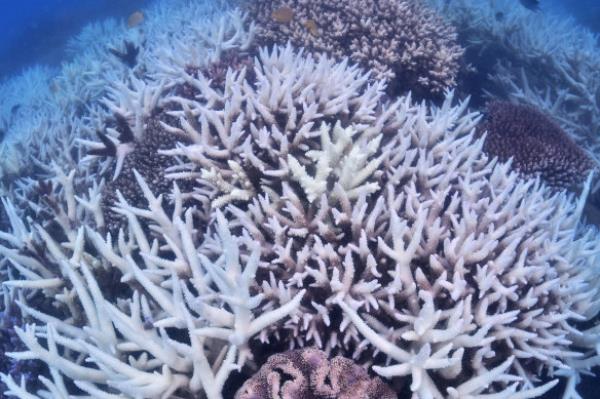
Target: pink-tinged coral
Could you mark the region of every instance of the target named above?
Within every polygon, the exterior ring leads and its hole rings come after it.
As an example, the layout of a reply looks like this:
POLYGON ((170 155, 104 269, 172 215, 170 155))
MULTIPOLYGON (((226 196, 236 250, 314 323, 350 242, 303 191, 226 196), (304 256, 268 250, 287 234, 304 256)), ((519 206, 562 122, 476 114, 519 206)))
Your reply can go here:
POLYGON ((557 189, 574 188, 581 185, 586 179, 589 172, 598 167, 594 160, 570 138, 568 134, 549 116, 540 110, 530 106, 495 101, 488 104, 485 120, 478 128, 479 132, 486 135, 483 149, 487 153, 503 162, 512 159, 512 164, 514 168, 524 175, 531 177, 539 176, 546 184, 557 189))
POLYGON ((438 94, 455 85, 463 53, 463 49, 457 43, 455 30, 436 13, 420 2, 388 0, 259 0, 247 2, 251 17, 255 20, 258 43, 263 45, 284 44, 289 41, 314 53, 325 53, 339 60, 349 57, 352 61, 372 70, 377 79, 386 78, 392 80, 391 85, 403 92, 411 90, 425 96, 438 94))
POLYGON ((249 378, 235 395, 235 399, 385 399, 397 399, 396 393, 378 377, 371 377, 365 369, 349 359, 339 356, 329 360, 325 352, 312 348, 305 348, 272 355, 256 374, 249 378))

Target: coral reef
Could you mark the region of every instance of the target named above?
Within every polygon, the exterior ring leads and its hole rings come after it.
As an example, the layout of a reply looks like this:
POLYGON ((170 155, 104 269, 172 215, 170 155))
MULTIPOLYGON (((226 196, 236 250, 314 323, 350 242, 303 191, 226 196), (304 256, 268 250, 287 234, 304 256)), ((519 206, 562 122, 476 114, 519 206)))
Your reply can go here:
POLYGON ((488 60, 493 64, 488 71, 484 88, 492 98, 504 98, 516 103, 531 105, 541 109, 554 117, 565 131, 569 133, 577 143, 597 154, 600 147, 600 72, 600 49, 596 34, 581 26, 564 14, 557 14, 549 10, 539 13, 533 13, 522 7, 516 7, 513 0, 496 0, 492 2, 473 0, 426 0, 435 8, 443 11, 446 17, 456 26, 460 36, 472 52, 474 61, 480 64, 488 60))
POLYGON ((339 356, 329 360, 324 352, 311 348, 307 348, 273 355, 267 361, 255 375, 245 383, 235 396, 236 399, 325 399, 329 398, 344 399, 393 399, 398 398, 393 390, 384 384, 380 378, 371 378, 366 371, 351 360, 339 356))
MULTIPOLYGON (((589 287, 600 271, 595 265, 598 242, 595 231, 580 224, 581 202, 562 194, 553 195, 534 181, 521 180, 506 164, 491 164, 482 152, 483 141, 474 137, 478 115, 466 112, 466 103, 453 107, 451 94, 440 108, 413 104, 409 97, 387 102, 383 81, 372 82, 359 68, 278 47, 261 51, 251 76, 243 65, 226 73, 223 90, 211 87, 202 73, 192 77, 185 68, 179 70, 180 80, 195 89, 193 99, 178 96, 176 86, 162 92, 154 103, 168 110, 160 130, 183 139, 173 149, 157 151, 177 161, 165 174, 177 182, 169 193, 154 193, 140 173, 132 172, 147 204, 132 206, 122 194, 113 208, 127 219, 115 240, 94 230, 99 205, 74 198, 83 188, 98 185, 74 172, 57 173, 53 182, 55 234, 12 217, 9 245, 0 249, 24 276, 8 282, 12 287, 40 292, 50 297, 65 290, 53 309, 41 311, 22 301, 19 308, 36 323, 15 330, 28 349, 11 355, 19 359, 37 358, 52 366, 51 379, 44 380, 46 391, 68 398, 72 381, 81 391, 102 398, 117 394, 127 397, 190 397, 202 391, 209 398, 218 398, 237 367, 252 368, 258 342, 302 348, 315 344, 330 355, 345 355, 387 378, 396 377, 419 399, 495 393, 499 397, 536 397, 557 382, 537 383, 543 375, 564 375, 576 382, 578 375, 597 364, 595 351, 598 291, 589 287), (126 289, 108 293, 100 280, 101 270, 117 270, 126 289), (181 191, 180 184, 191 178, 193 191, 181 191), (40 253, 26 248, 46 248, 40 253)), ((4 379, 13 395, 25 394, 27 388, 8 377, 4 379)), ((143 117, 141 124, 152 127, 151 117, 143 117)), ((136 114, 124 106, 122 114, 136 114)))
POLYGON ((512 158, 512 165, 524 175, 534 177, 539 176, 546 184, 557 189, 573 189, 582 186, 591 170, 597 170, 598 166, 595 161, 572 140, 570 136, 559 127, 550 117, 539 110, 531 106, 513 104, 505 102, 490 102, 487 107, 485 121, 477 127, 480 133, 486 135, 483 150, 492 157, 498 157, 500 161, 505 162, 512 158))
MULTIPOLYGON (((20 360, 9 357, 8 353, 27 349, 18 337, 14 328, 19 328, 23 326, 24 321, 19 308, 10 294, 6 292, 8 288, 4 288, 4 303, 0 312, 0 375, 5 376, 22 381, 33 388, 39 388, 38 376, 47 371, 46 368, 42 362, 35 360, 20 360)), ((7 397, 0 392, 0 398, 7 397)))
MULTIPOLYGON (((587 177, 579 195, 552 191, 537 178, 523 178, 506 163, 488 157, 476 128, 482 117, 447 92, 439 106, 413 102, 410 95, 390 98, 386 83, 346 58, 276 45, 259 49, 251 61, 248 54, 257 27, 241 13, 213 2, 162 1, 145 11, 144 31, 126 28, 108 37, 104 46, 90 46, 89 51, 116 69, 96 66, 45 107, 41 122, 51 125, 36 147, 37 130, 6 144, 10 153, 18 153, 16 142, 29 144, 23 157, 37 159, 25 174, 22 167, 2 187, 4 209, 0 245, 5 300, 13 297, 26 323, 13 329, 23 346, 6 355, 18 361, 37 359, 48 367, 37 385, 3 373, 6 395, 27 398, 230 398, 246 376, 259 372, 239 392, 276 388, 280 370, 294 372, 295 382, 284 381, 280 391, 304 389, 306 378, 324 379, 309 388, 348 390, 375 389, 377 398, 390 393, 376 380, 367 380, 367 371, 394 382, 394 395, 426 399, 488 397, 500 398, 537 398, 565 379, 565 398, 577 398, 576 386, 581 376, 600 364, 599 232, 580 220, 591 182, 587 177), (125 40, 140 45, 137 64, 129 69, 106 50, 125 40), (315 364, 312 377, 292 369, 315 364), (59 104, 65 104, 63 115, 52 115, 59 104)), ((64 69, 54 80, 63 86, 74 69, 95 63, 86 59, 64 69)), ((292 21, 296 11, 276 9, 275 19, 292 21)))
MULTIPOLYGON (((173 178, 194 178, 199 184, 196 195, 217 209, 232 203, 227 209, 242 228, 238 234, 260 244, 264 255, 264 272, 257 270, 257 283, 270 301, 263 304, 267 310, 301 289, 306 289, 298 318, 289 318, 274 333, 262 332, 262 340, 291 340, 293 346, 317 345, 329 352, 342 353, 370 362, 386 361, 372 356, 374 348, 403 364, 415 364, 417 356, 423 359, 419 368, 391 367, 387 376, 413 374, 413 390, 423 397, 441 395, 432 381, 465 380, 467 375, 504 374, 514 361, 518 370, 532 369, 549 370, 574 360, 560 355, 570 350, 548 351, 542 341, 537 341, 538 327, 522 318, 545 314, 550 308, 563 309, 548 285, 555 277, 526 273, 546 250, 534 243, 536 234, 549 238, 539 218, 540 207, 556 211, 564 200, 556 197, 543 205, 534 198, 545 190, 518 180, 505 166, 492 167, 479 154, 482 144, 467 134, 477 121, 472 115, 463 117, 445 103, 440 122, 406 100, 393 104, 380 104, 383 86, 369 100, 366 76, 343 79, 356 83, 352 91, 344 84, 314 85, 311 81, 337 82, 346 72, 323 76, 325 58, 316 63, 291 56, 288 49, 268 56, 263 53, 255 82, 244 83, 244 73, 232 73, 224 92, 199 95, 201 108, 186 102, 193 120, 180 111, 182 125, 195 144, 168 153, 186 157, 190 162, 171 172, 173 178), (515 339, 483 338, 493 331, 508 337, 504 319, 524 326, 527 338, 517 339, 528 354, 520 360, 512 357, 492 372, 485 363, 499 365, 494 355, 515 347, 515 339), (337 104, 335 125, 322 124, 330 102, 337 104), (446 347, 435 331, 451 327, 458 329, 447 335, 446 347), (305 95, 312 100, 317 118, 307 116, 305 95), (342 103, 330 94, 331 89, 346 93, 342 103), (445 313, 435 309, 443 296, 445 313), (461 364, 462 357, 475 360, 467 367, 461 364), (460 208, 462 217, 445 219, 460 208), (522 231, 538 231, 531 237, 522 237, 522 231), (484 310, 479 319, 472 316, 474 309, 484 310), (513 269, 523 261, 523 273, 513 269), (437 376, 427 379, 425 369, 437 376), (429 363, 430 356, 444 360, 429 363), (379 334, 389 334, 386 344, 379 334), (367 323, 358 314, 368 313, 367 323), (438 367, 454 371, 436 372, 438 367), (198 130, 188 127, 199 122, 198 130), (486 315, 496 321, 489 325, 486 315), (433 342, 440 352, 432 352, 433 342)), ((571 328, 553 323, 556 343, 571 328)), ((578 218, 576 210, 563 210, 549 226, 570 215, 578 218)), ((449 392, 461 392, 463 388, 444 387, 449 392)), ((463 394, 477 388, 466 383, 463 394)), ((518 386, 510 386, 504 394, 509 395, 518 386)), ((223 253, 216 244, 214 257, 223 253)), ((571 252, 567 245, 560 251, 571 252)))
MULTIPOLYGON (((103 148, 91 148, 87 154, 103 157, 111 157, 117 160, 114 176, 109 176, 107 172, 103 173, 98 173, 98 177, 104 177, 102 184, 102 216, 100 224, 96 227, 105 229, 115 235, 125 223, 125 217, 116 212, 111 208, 118 202, 118 198, 122 197, 131 205, 137 207, 143 207, 146 203, 143 193, 136 181, 134 173, 139 173, 147 183, 152 192, 165 193, 169 192, 173 183, 165 177, 165 171, 176 164, 173 158, 160 154, 159 151, 172 148, 179 142, 186 143, 185 138, 173 135, 165 131, 161 124, 161 119, 168 120, 168 115, 160 114, 145 118, 143 137, 137 139, 131 130, 127 121, 120 115, 116 115, 116 127, 108 129, 118 133, 118 145, 102 132, 98 132, 103 148)), ((96 143, 85 142, 95 147, 96 143)))
POLYGON ((370 69, 377 79, 388 78, 398 91, 404 93, 411 90, 416 94, 428 97, 435 94, 442 94, 444 90, 455 86, 463 50, 457 43, 455 30, 431 9, 417 1, 371 0, 342 0, 334 2, 323 0, 284 1, 279 0, 247 1, 250 16, 256 21, 257 42, 262 45, 283 44, 289 41, 296 46, 301 46, 314 53, 325 53, 339 60, 349 57, 352 61, 370 69))

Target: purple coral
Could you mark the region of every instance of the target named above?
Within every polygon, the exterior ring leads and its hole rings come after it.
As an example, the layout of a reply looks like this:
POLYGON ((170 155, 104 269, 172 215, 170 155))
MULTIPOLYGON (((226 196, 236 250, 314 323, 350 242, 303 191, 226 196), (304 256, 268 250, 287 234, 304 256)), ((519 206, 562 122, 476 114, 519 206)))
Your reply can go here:
POLYGON ((456 30, 432 10, 419 2, 387 0, 307 0, 301 1, 261 0, 249 2, 250 15, 256 22, 258 44, 283 44, 289 41, 294 45, 303 47, 314 53, 325 53, 338 59, 349 58, 353 61, 372 70, 376 79, 388 78, 392 87, 426 96, 440 93, 455 85, 464 50, 458 45, 456 30))
POLYGON ((387 399, 395 399, 397 394, 378 377, 371 377, 366 370, 351 360, 340 356, 328 360, 325 352, 312 348, 299 349, 271 356, 258 372, 245 383, 236 394, 235 399, 325 399, 330 398, 343 399, 368 398, 387 399))
POLYGON ((546 114, 531 106, 496 101, 488 104, 486 118, 478 129, 481 134, 485 133, 484 151, 490 156, 497 157, 501 161, 506 161, 511 158, 513 167, 525 176, 539 176, 545 183, 554 188, 561 189, 570 188, 580 185, 586 178, 589 172, 597 166, 587 153, 576 144, 561 127, 546 114))

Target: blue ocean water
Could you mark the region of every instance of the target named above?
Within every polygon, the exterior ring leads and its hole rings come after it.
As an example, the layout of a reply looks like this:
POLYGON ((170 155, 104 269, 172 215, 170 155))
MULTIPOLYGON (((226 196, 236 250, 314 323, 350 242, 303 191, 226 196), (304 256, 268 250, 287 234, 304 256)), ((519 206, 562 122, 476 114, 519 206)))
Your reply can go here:
MULTIPOLYGON (((549 6, 564 13, 564 15, 572 15, 579 23, 595 32, 600 33, 600 2, 596 0, 579 0, 575 1, 563 0, 551 0, 547 2, 549 6)), ((542 3, 546 3, 543 0, 542 3)))
POLYGON ((2 31, 0 38, 0 78, 17 73, 24 68, 33 64, 58 65, 64 57, 64 47, 68 40, 79 32, 88 23, 111 17, 125 19, 134 11, 148 4, 151 0, 33 0, 15 1, 3 0, 0 4, 0 24, 2 31))
MULTIPOLYGON (((65 52, 65 44, 88 23, 111 17, 124 21, 131 13, 149 4, 151 0, 43 0, 29 1, 25 0, 20 2, 13 2, 1 5, 4 12, 0 12, 0 24, 3 28, 3 33, 0 37, 0 81, 15 75, 27 68, 37 64, 57 66, 68 56, 65 52)), ((541 0, 542 10, 531 13, 555 12, 565 16, 574 18, 577 22, 600 35, 600 0, 586 0, 571 1, 566 0, 541 0)), ((595 395, 596 379, 590 376, 581 383, 580 390, 585 399, 600 397, 595 395)), ((562 385, 545 396, 547 399, 560 397, 562 385)))

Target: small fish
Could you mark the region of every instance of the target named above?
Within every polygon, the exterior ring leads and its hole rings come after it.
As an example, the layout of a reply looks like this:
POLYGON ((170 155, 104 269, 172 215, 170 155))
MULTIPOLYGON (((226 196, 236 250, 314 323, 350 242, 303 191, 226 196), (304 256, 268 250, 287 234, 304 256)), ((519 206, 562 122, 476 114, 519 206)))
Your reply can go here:
POLYGON ((294 12, 290 7, 286 6, 283 6, 279 8, 272 12, 271 16, 274 21, 278 23, 285 24, 291 22, 294 17, 294 12))
POLYGON ((495 18, 497 21, 501 21, 504 20, 504 16, 505 16, 503 12, 499 11, 495 13, 495 18))
POLYGON ((540 0, 520 0, 520 3, 526 8, 532 11, 539 11, 540 9, 540 0))
POLYGON ((313 19, 309 19, 304 22, 304 27, 308 30, 311 35, 315 36, 315 37, 319 35, 319 32, 318 27, 316 23, 313 19))
POLYGON ((144 20, 144 15, 142 11, 135 11, 129 16, 127 20, 127 24, 128 28, 132 28, 137 26, 141 24, 144 20))

